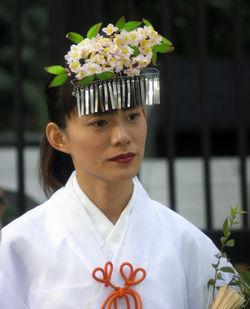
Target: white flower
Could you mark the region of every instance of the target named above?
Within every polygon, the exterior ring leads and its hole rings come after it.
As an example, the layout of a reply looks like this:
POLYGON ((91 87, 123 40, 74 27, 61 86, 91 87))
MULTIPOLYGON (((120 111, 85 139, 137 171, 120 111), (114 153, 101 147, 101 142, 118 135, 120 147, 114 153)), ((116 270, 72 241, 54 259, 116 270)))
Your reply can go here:
POLYGON ((129 58, 132 54, 133 56, 134 51, 131 47, 127 46, 122 46, 118 49, 117 54, 120 57, 124 57, 129 58))
POLYGON ((97 74, 102 72, 101 65, 100 65, 96 63, 85 63, 83 66, 84 70, 86 70, 87 75, 92 75, 97 74))
POLYGON ((70 61, 69 67, 72 72, 77 73, 78 73, 80 68, 81 68, 80 62, 78 61, 72 61, 71 63, 70 61))
POLYGON ((132 67, 130 67, 124 71, 125 74, 129 76, 139 75, 140 74, 140 70, 131 66, 132 67))
POLYGON ((103 32, 110 36, 111 35, 118 30, 118 28, 114 26, 114 25, 110 23, 107 27, 102 29, 103 32))
POLYGON ((81 80, 88 75, 87 72, 84 67, 81 67, 78 72, 75 76, 75 77, 77 80, 81 80))
POLYGON ((68 63, 73 61, 77 61, 80 60, 81 56, 81 50, 78 45, 72 45, 70 49, 70 50, 65 57, 65 59, 66 59, 68 63))
POLYGON ((141 55, 139 55, 135 57, 134 57, 132 62, 134 65, 137 64, 137 68, 141 69, 146 67, 150 64, 151 60, 151 57, 149 57, 139 54, 141 55))
POLYGON ((143 37, 139 31, 135 30, 128 32, 127 38, 128 36, 128 42, 129 44, 134 46, 138 46, 140 41, 144 38, 143 37))
POLYGON ((114 69, 116 73, 120 73, 118 72, 122 71, 123 67, 123 63, 117 59, 115 58, 113 58, 109 63, 112 68, 114 69))
POLYGON ((73 44, 65 57, 68 65, 71 72, 75 73, 75 78, 80 80, 87 76, 97 74, 103 72, 110 71, 118 73, 122 71, 129 76, 139 75, 141 69, 147 67, 152 60, 152 50, 153 46, 162 43, 162 36, 157 33, 153 28, 149 26, 139 27, 131 31, 122 30, 118 31, 119 29, 112 24, 108 24, 107 27, 101 30, 108 36, 105 37, 99 34, 90 39, 87 38, 83 40, 78 44, 73 44), (135 56, 137 50, 139 51, 139 55, 135 56))
POLYGON ((96 54, 91 56, 90 58, 86 60, 86 63, 95 63, 100 65, 104 65, 103 64, 107 63, 107 61, 105 57, 104 56, 104 55, 97 53, 96 54))
POLYGON ((123 45, 127 45, 129 42, 129 32, 125 31, 127 30, 122 30, 120 34, 120 39, 123 45))

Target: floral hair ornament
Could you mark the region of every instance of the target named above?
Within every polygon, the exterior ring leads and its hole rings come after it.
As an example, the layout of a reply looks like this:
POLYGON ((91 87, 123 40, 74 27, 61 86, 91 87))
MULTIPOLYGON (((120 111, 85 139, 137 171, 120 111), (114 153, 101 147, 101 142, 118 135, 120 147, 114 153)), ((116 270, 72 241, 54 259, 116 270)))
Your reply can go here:
POLYGON ((63 67, 59 65, 49 66, 44 69, 55 76, 49 86, 50 87, 60 86, 68 80, 72 81, 73 87, 72 95, 76 97, 78 114, 79 116, 135 106, 142 105, 151 105, 160 103, 160 91, 159 72, 157 69, 148 67, 150 64, 157 65, 157 53, 169 53, 174 50, 172 43, 167 39, 159 34, 154 29, 151 23, 144 18, 142 22, 136 21, 132 21, 126 22, 125 17, 121 17, 115 25, 109 23, 106 27, 102 28, 102 23, 98 23, 90 28, 85 39, 79 33, 71 32, 66 35, 73 43, 65 57, 67 67, 63 67))

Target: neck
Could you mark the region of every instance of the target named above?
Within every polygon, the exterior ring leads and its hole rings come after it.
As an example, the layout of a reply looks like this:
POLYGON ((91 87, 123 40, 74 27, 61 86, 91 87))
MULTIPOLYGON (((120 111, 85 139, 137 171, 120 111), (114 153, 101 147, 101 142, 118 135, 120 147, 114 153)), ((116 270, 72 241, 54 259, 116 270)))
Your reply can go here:
POLYGON ((77 180, 80 187, 88 197, 104 214, 114 225, 120 216, 122 212, 128 203, 132 195, 133 189, 133 184, 132 180, 128 180, 119 182, 109 182, 101 180, 96 180, 95 182, 91 181, 87 181, 81 177, 77 176, 77 180))

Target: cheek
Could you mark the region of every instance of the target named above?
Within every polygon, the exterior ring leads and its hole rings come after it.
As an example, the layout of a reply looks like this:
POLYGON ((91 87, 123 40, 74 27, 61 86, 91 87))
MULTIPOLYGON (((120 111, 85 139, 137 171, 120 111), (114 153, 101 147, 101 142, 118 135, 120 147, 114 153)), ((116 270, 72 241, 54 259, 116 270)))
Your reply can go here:
POLYGON ((138 137, 138 141, 143 145, 144 145, 146 140, 147 134, 147 124, 145 119, 141 124, 140 128, 137 131, 138 137))
POLYGON ((106 145, 107 144, 104 137, 102 138, 97 138, 99 137, 92 135, 93 136, 88 135, 90 136, 83 136, 79 137, 76 139, 71 143, 72 151, 71 155, 78 159, 78 160, 85 161, 91 163, 91 162, 95 164, 97 163, 98 159, 100 159, 101 155, 105 153, 106 145))

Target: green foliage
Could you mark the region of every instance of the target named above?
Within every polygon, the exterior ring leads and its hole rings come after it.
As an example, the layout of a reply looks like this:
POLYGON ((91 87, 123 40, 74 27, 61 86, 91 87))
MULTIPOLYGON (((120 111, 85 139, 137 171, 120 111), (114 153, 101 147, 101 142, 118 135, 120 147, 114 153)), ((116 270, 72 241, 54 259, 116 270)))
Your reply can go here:
POLYGON ((129 45, 134 51, 133 56, 138 56, 140 53, 140 51, 138 47, 136 46, 129 45))
POLYGON ((141 25, 142 23, 143 22, 135 21, 130 21, 128 22, 124 25, 122 29, 126 30, 127 31, 131 31, 135 29, 141 25))
POLYGON ((123 29, 123 28, 125 25, 126 24, 126 20, 124 16, 123 16, 116 22, 115 26, 120 30, 123 29))
POLYGON ((233 286, 237 286, 240 290, 240 292, 246 301, 241 308, 246 308, 244 309, 250 308, 250 271, 246 271, 241 273, 237 273, 233 267, 228 266, 220 267, 220 262, 222 258, 226 258, 229 262, 226 252, 224 250, 228 247, 234 247, 235 243, 234 239, 230 238, 231 234, 231 230, 233 226, 239 223, 237 219, 238 215, 246 214, 246 212, 240 210, 238 206, 230 208, 230 214, 223 223, 222 231, 223 235, 220 240, 221 245, 220 249, 220 253, 216 254, 216 259, 217 259, 216 263, 211 264, 214 269, 214 277, 210 279, 207 284, 207 288, 212 287, 213 291, 213 299, 215 296, 215 291, 220 287, 217 284, 217 280, 223 280, 223 273, 229 273, 233 275, 231 282, 227 285, 233 286))
POLYGON ((58 74, 51 82, 49 86, 50 87, 54 87, 59 86, 66 82, 68 78, 68 74, 66 73, 60 73, 62 74, 58 74))
POLYGON ((162 42, 166 45, 171 47, 172 49, 173 47, 172 41, 171 43, 167 38, 163 37, 162 40, 162 42))
POLYGON ((91 76, 87 76, 81 80, 77 82, 78 85, 85 86, 89 85, 94 79, 94 75, 89 75, 91 76))
POLYGON ((102 24, 103 23, 99 23, 94 25, 88 30, 87 34, 87 38, 90 39, 96 36, 99 32, 101 28, 102 24))
POLYGON ((146 26, 151 27, 154 29, 152 25, 147 19, 143 18, 143 22, 146 26))
POLYGON ((67 38, 74 43, 77 44, 84 40, 83 36, 77 33, 73 32, 69 32, 66 36, 66 38, 67 38))
POLYGON ((59 65, 56 65, 47 67, 44 68, 48 73, 56 75, 62 74, 67 72, 66 69, 59 65))
MULTIPOLYGON (((46 4, 41 0, 34 1, 30 0, 26 0, 22 2, 21 22, 20 26, 21 36, 21 60, 22 82, 22 95, 21 99, 24 107, 23 112, 23 122, 25 132, 35 134, 40 131, 46 118, 45 91, 45 75, 42 69, 48 62, 48 55, 49 51, 48 44, 48 22, 47 18, 48 8, 46 4)), ((1 98, 0 107, 1 111, 0 116, 0 134, 3 139, 5 132, 11 136, 16 126, 16 121, 17 117, 14 99, 15 87, 15 83, 13 69, 13 64, 14 54, 12 37, 10 34, 13 24, 13 14, 9 13, 13 11, 13 2, 6 0, 1 0, 0 5, 1 50, 0 65, 0 84, 1 98)))
POLYGON ((153 65, 156 65, 157 63, 157 52, 153 49, 152 61, 153 65))
POLYGON ((104 72, 102 73, 96 74, 97 79, 102 80, 107 80, 112 78, 116 75, 115 74, 114 72, 104 72))
POLYGON ((164 43, 162 39, 162 43, 158 44, 152 47, 154 48, 152 50, 153 54, 152 61, 153 65, 156 65, 157 63, 157 53, 166 53, 170 52, 174 50, 174 48, 171 42, 166 39, 164 38, 166 43, 166 40, 168 41, 168 44, 164 43))

